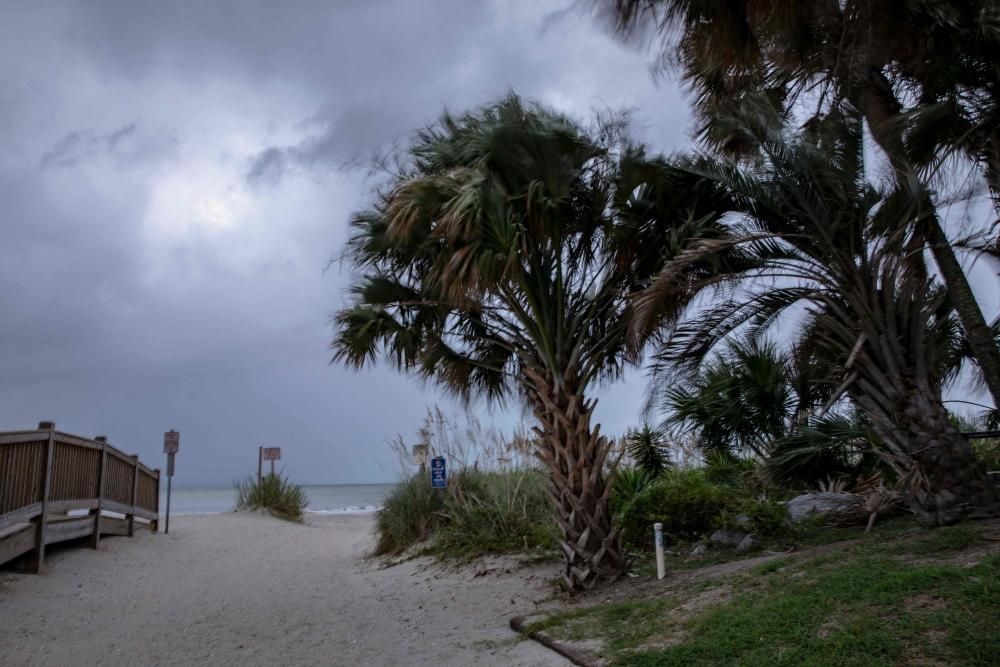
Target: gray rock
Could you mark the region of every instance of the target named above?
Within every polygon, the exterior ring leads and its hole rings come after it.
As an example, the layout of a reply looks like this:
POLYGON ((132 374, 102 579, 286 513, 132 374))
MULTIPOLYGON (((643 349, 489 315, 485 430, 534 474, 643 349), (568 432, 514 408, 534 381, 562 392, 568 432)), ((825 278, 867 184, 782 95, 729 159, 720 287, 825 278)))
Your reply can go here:
POLYGON ((735 516, 733 520, 736 525, 743 529, 748 530, 751 528, 752 522, 749 516, 745 514, 740 514, 735 516))
POLYGON ((814 516, 822 517, 849 512, 861 502, 860 496, 845 492, 817 492, 804 494, 790 500, 785 504, 791 521, 798 522, 814 516))
POLYGON ((736 550, 739 553, 743 553, 750 550, 756 543, 752 536, 752 535, 747 534, 741 542, 737 545, 736 550))
POLYGON ((735 547, 739 546, 748 535, 747 533, 740 531, 722 528, 713 532, 709 539, 714 543, 735 547))
POLYGON ((702 544, 697 544, 692 550, 689 555, 689 559, 700 559, 704 557, 707 551, 706 545, 702 544))

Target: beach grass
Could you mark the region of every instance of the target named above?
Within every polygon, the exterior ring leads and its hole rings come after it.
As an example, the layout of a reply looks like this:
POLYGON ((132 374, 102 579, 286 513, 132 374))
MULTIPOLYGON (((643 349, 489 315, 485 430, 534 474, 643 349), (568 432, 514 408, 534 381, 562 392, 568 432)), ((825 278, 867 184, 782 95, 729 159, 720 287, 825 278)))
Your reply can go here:
POLYGON ((376 543, 373 555, 395 555, 401 553, 411 546, 428 540, 441 523, 440 513, 444 505, 444 495, 432 487, 430 477, 415 475, 399 483, 385 499, 382 509, 377 512, 376 521, 376 543))
POLYGON ((271 473, 258 480, 252 477, 234 483, 236 495, 236 509, 255 510, 262 509, 269 510, 274 516, 294 522, 301 522, 308 500, 301 486, 292 482, 280 473, 271 473))
POLYGON ((556 532, 550 505, 545 495, 546 481, 544 474, 537 470, 481 471, 466 467, 449 478, 447 489, 432 489, 429 476, 415 475, 399 484, 387 498, 377 517, 375 555, 395 555, 424 542, 427 551, 446 558, 470 559, 481 555, 554 549, 556 532))

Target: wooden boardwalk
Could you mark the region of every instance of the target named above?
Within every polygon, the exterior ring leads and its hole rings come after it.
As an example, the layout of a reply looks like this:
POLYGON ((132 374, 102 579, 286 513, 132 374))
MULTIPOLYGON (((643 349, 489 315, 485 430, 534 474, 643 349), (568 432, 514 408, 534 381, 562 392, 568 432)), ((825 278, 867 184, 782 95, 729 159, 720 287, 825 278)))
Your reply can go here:
POLYGON ((90 439, 56 431, 53 422, 41 422, 37 430, 0 432, 0 565, 27 553, 29 570, 40 573, 44 563, 46 546, 58 542, 89 537, 90 547, 97 548, 102 535, 132 535, 137 528, 157 531, 160 472, 142 464, 136 455, 128 455, 109 444, 103 435, 90 439))

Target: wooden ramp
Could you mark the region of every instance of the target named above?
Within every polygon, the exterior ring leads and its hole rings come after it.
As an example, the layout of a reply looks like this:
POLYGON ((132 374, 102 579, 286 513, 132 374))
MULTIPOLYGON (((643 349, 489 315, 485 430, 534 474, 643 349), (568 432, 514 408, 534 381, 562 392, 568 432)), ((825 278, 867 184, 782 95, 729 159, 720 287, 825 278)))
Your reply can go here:
POLYGON ((137 456, 125 454, 111 445, 101 436, 91 439, 58 432, 53 422, 42 422, 35 431, 0 432, 0 564, 30 553, 29 569, 37 573, 43 568, 46 545, 89 537, 90 547, 97 548, 102 535, 133 535, 137 528, 157 530, 160 473, 140 463, 137 456))

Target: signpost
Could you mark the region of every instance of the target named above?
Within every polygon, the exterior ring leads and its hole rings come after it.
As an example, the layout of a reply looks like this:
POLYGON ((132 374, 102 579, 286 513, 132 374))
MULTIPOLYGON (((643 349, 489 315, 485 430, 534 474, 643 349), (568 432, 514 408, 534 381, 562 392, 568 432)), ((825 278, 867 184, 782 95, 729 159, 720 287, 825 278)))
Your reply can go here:
POLYGON ((270 474, 275 475, 275 461, 281 459, 281 447, 262 447, 262 459, 270 461, 270 474))
POLYGON ((167 474, 168 478, 166 511, 165 534, 169 534, 169 525, 172 484, 172 478, 174 474, 174 458, 179 449, 179 432, 173 430, 164 433, 164 452, 167 456, 167 474))
POLYGON ((446 462, 444 457, 438 456, 431 459, 431 475, 432 487, 442 489, 446 488, 447 473, 446 470, 446 462))

